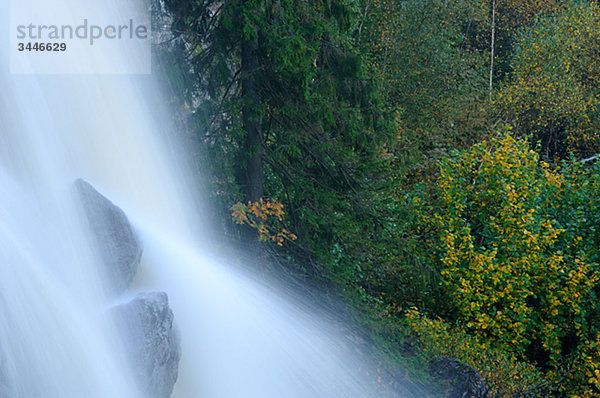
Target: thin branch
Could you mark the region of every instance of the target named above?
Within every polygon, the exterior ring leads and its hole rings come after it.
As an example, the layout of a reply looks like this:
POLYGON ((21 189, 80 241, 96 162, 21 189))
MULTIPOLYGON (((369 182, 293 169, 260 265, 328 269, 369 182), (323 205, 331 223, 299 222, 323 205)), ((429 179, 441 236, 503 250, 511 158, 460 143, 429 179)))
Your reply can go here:
POLYGON ((585 164, 586 163, 592 161, 594 161, 600 158, 600 154, 597 154, 595 155, 585 159, 581 160, 581 163, 585 164))
POLYGON ((229 94, 229 93, 237 80, 238 82, 238 77, 242 69, 238 69, 233 76, 231 81, 225 91, 220 101, 218 106, 217 111, 213 116, 209 124, 208 129, 210 131, 211 131, 215 121, 218 116, 222 113, 221 110, 223 106, 225 100, 229 94))

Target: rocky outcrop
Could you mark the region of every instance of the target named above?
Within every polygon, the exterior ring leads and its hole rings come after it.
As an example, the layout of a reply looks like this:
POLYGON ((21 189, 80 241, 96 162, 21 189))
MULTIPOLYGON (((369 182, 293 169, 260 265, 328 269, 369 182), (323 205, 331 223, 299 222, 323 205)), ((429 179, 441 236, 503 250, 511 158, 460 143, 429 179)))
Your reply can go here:
POLYGON ((429 373, 441 386, 443 390, 443 398, 488 398, 486 383, 477 370, 468 365, 463 363, 456 359, 447 357, 437 357, 429 361, 429 373))
POLYGON ((5 371, 6 367, 5 360, 0 355, 0 397, 7 397, 14 396, 14 393, 10 387, 9 382, 9 378, 5 371))
MULTIPOLYGON (((180 353, 179 341, 173 325, 173 314, 168 304, 167 294, 162 292, 140 293, 129 302, 113 307, 110 311, 124 344, 138 386, 144 398, 170 398, 177 378, 180 353)), ((141 242, 135 233, 125 213, 88 183, 78 178, 75 185, 103 263, 107 280, 107 290, 113 294, 122 293, 129 287, 137 272, 143 251, 141 242)), ((0 394, 2 386, 0 382, 0 394)))
POLYGON ((108 289, 114 293, 122 293, 131 283, 137 271, 143 250, 142 245, 129 222, 128 218, 122 210, 98 192, 88 183, 81 179, 75 180, 75 186, 88 220, 104 265, 108 282, 108 289))
POLYGON ((180 354, 179 340, 173 326, 173 313, 169 307, 167 295, 162 292, 152 292, 150 293, 141 293, 129 302, 115 307, 111 310, 131 358, 133 368, 137 383, 144 397, 151 398, 169 398, 177 378, 180 354))

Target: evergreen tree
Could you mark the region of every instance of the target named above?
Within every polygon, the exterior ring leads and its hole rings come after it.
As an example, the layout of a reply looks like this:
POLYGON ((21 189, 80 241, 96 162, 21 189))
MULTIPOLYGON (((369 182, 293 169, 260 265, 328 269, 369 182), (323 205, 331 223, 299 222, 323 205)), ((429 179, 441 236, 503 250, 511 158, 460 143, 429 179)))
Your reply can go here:
POLYGON ((379 188, 380 148, 389 139, 385 116, 378 112, 376 86, 366 76, 364 64, 354 45, 358 22, 358 4, 346 1, 257 1, 165 0, 166 5, 173 18, 173 31, 184 41, 187 63, 195 78, 195 86, 190 98, 198 123, 199 138, 209 149, 215 184, 214 191, 220 193, 225 208, 238 201, 257 202, 264 196, 284 203, 286 211, 285 226, 298 235, 298 241, 289 247, 309 264, 315 258, 326 263, 330 261, 334 244, 345 245, 354 238, 347 230, 364 231, 364 223, 371 226, 376 215, 370 195, 379 188))

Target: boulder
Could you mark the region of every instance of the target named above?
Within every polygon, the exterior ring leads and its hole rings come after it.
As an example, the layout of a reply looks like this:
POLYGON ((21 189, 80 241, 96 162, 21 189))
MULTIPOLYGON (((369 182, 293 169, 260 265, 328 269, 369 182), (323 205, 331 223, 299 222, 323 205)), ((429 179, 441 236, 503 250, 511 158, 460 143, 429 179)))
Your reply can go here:
POLYGON ((486 383, 477 370, 466 364, 456 359, 447 357, 437 357, 429 361, 429 373, 435 380, 441 384, 443 391, 443 397, 448 398, 488 398, 486 383))
POLYGON ((142 254, 143 248, 128 219, 124 212, 97 191, 89 183, 79 178, 74 183, 97 245, 100 255, 105 267, 109 291, 116 294, 121 293, 130 285, 137 271, 142 254))
POLYGON ((10 386, 9 382, 9 378, 5 370, 6 366, 4 358, 0 357, 0 397, 9 397, 15 395, 12 388, 10 386))
POLYGON ((168 304, 167 294, 163 292, 140 293, 129 302, 112 308, 111 310, 129 356, 136 381, 144 397, 151 398, 166 398, 170 397, 177 379, 179 359, 181 355, 178 336, 173 327, 173 314, 168 304))

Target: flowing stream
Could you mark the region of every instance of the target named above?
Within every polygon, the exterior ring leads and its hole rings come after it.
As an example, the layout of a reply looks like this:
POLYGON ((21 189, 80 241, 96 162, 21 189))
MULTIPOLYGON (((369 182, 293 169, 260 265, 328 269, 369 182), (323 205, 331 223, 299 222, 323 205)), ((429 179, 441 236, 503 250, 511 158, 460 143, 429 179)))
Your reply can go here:
MULTIPOLYGON (((118 397, 133 398, 141 396, 132 382, 131 369, 124 365, 126 355, 114 342, 118 332, 105 313, 109 305, 100 282, 98 257, 74 199, 72 181, 83 178, 125 211, 145 245, 141 268, 132 287, 115 301, 124 300, 140 291, 166 291, 181 341, 182 356, 173 398, 278 397, 379 397, 373 378, 365 376, 369 366, 345 346, 322 318, 216 260, 203 243, 210 231, 197 231, 203 220, 192 177, 181 162, 163 98, 153 75, 20 75, 8 73, 6 43, 2 40, 0 90, 0 398, 97 398, 118 397)), ((0 16, 7 18, 8 7, 2 4, 0 16)))

